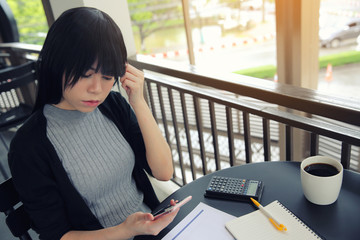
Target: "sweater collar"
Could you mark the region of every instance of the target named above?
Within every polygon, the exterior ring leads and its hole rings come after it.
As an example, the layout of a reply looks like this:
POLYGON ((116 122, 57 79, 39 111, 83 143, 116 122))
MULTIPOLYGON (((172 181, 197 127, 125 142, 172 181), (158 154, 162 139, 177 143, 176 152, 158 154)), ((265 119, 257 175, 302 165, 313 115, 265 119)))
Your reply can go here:
POLYGON ((98 108, 91 112, 86 112, 86 113, 78 111, 79 110, 66 110, 62 109, 50 104, 46 104, 44 107, 44 115, 47 117, 51 117, 56 119, 59 121, 69 122, 70 121, 80 121, 87 117, 89 117, 93 114, 95 114, 98 110, 99 112, 98 108))

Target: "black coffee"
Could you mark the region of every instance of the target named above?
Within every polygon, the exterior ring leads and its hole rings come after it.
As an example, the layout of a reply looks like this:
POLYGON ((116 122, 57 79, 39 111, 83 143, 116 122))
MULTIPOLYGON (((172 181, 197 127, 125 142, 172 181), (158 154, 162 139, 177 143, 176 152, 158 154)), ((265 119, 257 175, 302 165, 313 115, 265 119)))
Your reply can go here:
POLYGON ((304 170, 310 174, 317 176, 319 176, 326 177, 335 175, 339 173, 338 169, 335 167, 331 165, 323 163, 313 163, 315 164, 311 164, 305 167, 304 170))

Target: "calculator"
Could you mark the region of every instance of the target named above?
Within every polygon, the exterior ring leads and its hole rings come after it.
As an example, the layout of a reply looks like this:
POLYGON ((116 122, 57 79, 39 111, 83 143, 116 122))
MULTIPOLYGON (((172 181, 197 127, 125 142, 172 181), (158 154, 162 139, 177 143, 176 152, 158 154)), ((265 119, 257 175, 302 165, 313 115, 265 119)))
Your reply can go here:
POLYGON ((258 201, 260 201, 262 195, 263 187, 263 183, 262 181, 246 179, 218 176, 213 176, 210 181, 205 193, 204 196, 210 198, 218 198, 227 200, 240 201, 246 201, 251 202, 250 198, 254 198, 258 201))

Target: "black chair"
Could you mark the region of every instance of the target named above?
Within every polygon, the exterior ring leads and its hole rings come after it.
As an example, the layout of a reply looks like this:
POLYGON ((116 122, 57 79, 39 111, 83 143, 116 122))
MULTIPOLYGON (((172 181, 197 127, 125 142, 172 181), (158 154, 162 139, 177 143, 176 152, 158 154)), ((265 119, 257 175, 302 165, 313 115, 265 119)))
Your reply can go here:
MULTIPOLYGON (((11 128, 18 126, 24 122, 30 116, 35 100, 37 78, 35 70, 35 62, 31 61, 18 66, 11 66, 0 70, 0 140, 3 144, 7 152, 8 146, 4 138, 3 133, 11 128)), ((3 166, 0 164, 0 170, 5 179, 9 177, 3 166)))
POLYGON ((6 223, 12 234, 16 237, 22 240, 32 240, 28 232, 31 228, 31 221, 27 213, 25 212, 24 207, 20 201, 18 193, 16 191, 11 178, 10 178, 0 184, 0 212, 3 212, 6 216, 6 223))

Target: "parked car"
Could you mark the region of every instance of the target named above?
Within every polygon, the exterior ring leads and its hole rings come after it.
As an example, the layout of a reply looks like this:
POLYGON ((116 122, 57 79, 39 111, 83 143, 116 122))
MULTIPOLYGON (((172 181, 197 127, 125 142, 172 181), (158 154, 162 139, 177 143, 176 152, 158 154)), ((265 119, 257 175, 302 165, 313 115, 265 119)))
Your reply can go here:
POLYGON ((322 26, 320 23, 319 37, 320 43, 322 47, 329 47, 336 48, 341 45, 343 41, 352 39, 355 40, 360 33, 360 18, 352 19, 347 18, 345 19, 339 19, 333 16, 333 19, 327 18, 329 21, 322 26))

